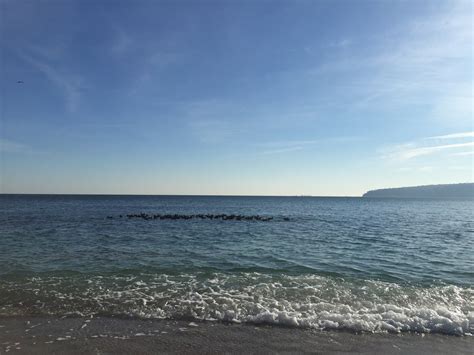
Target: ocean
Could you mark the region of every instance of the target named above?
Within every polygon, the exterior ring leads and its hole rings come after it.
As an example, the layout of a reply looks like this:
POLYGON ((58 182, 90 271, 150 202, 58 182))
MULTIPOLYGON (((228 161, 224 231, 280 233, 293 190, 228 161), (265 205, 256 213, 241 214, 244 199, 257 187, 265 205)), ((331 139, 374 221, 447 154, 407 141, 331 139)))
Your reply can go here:
POLYGON ((0 195, 0 317, 21 316, 87 317, 94 316, 279 325, 289 327, 362 332, 405 332, 471 335, 474 331, 474 201, 394 199, 293 197, 135 196, 35 195, 0 195), (146 218, 126 215, 151 216, 146 218))

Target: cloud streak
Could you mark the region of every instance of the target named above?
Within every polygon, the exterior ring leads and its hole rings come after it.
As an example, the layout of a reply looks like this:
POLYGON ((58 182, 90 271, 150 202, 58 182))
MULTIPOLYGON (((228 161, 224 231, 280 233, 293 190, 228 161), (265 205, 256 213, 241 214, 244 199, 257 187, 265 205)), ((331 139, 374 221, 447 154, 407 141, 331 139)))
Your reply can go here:
POLYGON ((41 59, 37 56, 31 55, 21 51, 20 57, 38 70, 47 77, 48 80, 58 89, 59 89, 64 97, 66 107, 69 112, 75 112, 78 108, 81 97, 80 86, 81 78, 74 78, 70 75, 64 73, 60 71, 54 66, 48 63, 46 59, 41 59))
POLYGON ((444 135, 438 136, 429 137, 428 139, 449 139, 466 138, 470 138, 474 137, 474 131, 469 131, 471 132, 466 132, 451 134, 444 135))
POLYGON ((282 147, 303 146, 316 144, 321 142, 321 140, 291 140, 287 141, 280 141, 270 142, 260 143, 259 146, 270 147, 268 148, 277 147, 282 147))
POLYGON ((353 109, 360 110, 376 108, 385 109, 424 104, 428 107, 432 119, 465 121, 472 120, 472 100, 471 81, 468 74, 472 67, 472 10, 470 2, 445 2, 443 13, 418 18, 392 31, 373 35, 370 39, 371 46, 365 53, 353 53, 349 59, 343 52, 342 56, 311 70, 311 74, 319 76, 327 76, 344 78, 355 72, 363 75, 361 80, 344 81, 340 87, 344 88, 343 94, 353 109))
POLYGON ((467 151, 455 153, 451 154, 451 156, 469 156, 474 155, 474 150, 470 150, 472 151, 467 151))
POLYGON ((262 154, 273 154, 282 153, 301 150, 305 149, 310 146, 313 146, 319 144, 327 144, 329 143, 341 145, 341 144, 348 143, 360 140, 360 137, 340 136, 342 137, 332 137, 309 140, 297 140, 279 141, 259 143, 258 146, 268 148, 268 150, 263 151, 262 154))
POLYGON ((30 151, 31 150, 29 146, 19 143, 11 141, 6 139, 1 139, 0 137, 0 153, 25 153, 30 151))
MULTIPOLYGON (((429 146, 423 145, 428 141, 436 139, 441 141, 446 140, 456 140, 474 137, 474 132, 462 132, 460 133, 449 134, 424 138, 417 142, 412 142, 392 147, 384 151, 389 153, 384 155, 384 156, 394 160, 404 161, 423 156, 431 155, 457 149, 463 148, 474 147, 474 141, 458 143, 459 141, 448 144, 428 145, 429 146)), ((454 153, 450 156, 462 156, 472 154, 472 152, 464 151, 465 152, 454 153)))
POLYGON ((302 146, 292 146, 294 147, 289 147, 285 148, 277 149, 263 151, 262 154, 268 155, 269 154, 279 154, 283 153, 297 151, 302 150, 305 148, 302 146))
POLYGON ((466 143, 461 143, 444 145, 425 147, 415 148, 411 149, 407 149, 403 151, 397 153, 399 159, 406 160, 421 156, 428 155, 443 151, 452 149, 470 147, 474 146, 474 142, 470 142, 466 143))

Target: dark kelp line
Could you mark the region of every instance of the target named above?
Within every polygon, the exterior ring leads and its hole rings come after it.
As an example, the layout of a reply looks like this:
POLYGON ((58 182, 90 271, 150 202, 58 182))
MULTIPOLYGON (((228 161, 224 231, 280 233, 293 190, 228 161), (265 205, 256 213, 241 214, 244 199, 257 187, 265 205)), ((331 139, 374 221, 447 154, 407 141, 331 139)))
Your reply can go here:
MULTIPOLYGON (((215 214, 188 214, 190 215, 182 214, 154 214, 140 213, 138 214, 132 214, 120 215, 116 218, 140 219, 147 220, 185 220, 198 219, 221 220, 251 221, 270 221, 274 219, 274 217, 268 216, 253 215, 215 214)), ((287 217, 283 217, 284 222, 291 220, 287 217)), ((114 219, 114 216, 107 216, 107 219, 114 219)))

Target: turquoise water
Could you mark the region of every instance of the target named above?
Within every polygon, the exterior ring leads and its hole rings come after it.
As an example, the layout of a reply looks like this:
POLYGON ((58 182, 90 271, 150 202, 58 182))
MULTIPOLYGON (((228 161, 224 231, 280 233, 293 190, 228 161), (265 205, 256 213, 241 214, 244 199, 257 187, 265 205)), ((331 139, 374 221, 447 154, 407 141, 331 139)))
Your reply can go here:
POLYGON ((150 318, 188 319, 277 324, 292 326, 363 331, 408 331, 471 334, 474 330, 474 201, 467 201, 342 198, 138 196, 52 196, 0 195, 0 315, 50 314, 55 315, 114 315, 150 318), (269 221, 224 219, 158 219, 127 218, 126 214, 218 214, 271 217, 269 221))

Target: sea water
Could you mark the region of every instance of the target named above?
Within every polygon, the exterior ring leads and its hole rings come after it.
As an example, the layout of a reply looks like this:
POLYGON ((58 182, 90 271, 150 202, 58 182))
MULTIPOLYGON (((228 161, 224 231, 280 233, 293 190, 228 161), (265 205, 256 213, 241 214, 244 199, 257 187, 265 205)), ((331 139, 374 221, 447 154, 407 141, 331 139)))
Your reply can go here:
POLYGON ((461 335, 474 334, 474 201, 394 199, 285 197, 121 196, 24 195, 0 195, 0 315, 109 316, 218 321, 374 332, 430 332, 461 335), (181 214, 179 215, 218 214, 271 217, 269 221, 251 220, 194 218, 184 219, 159 219, 128 218, 127 214, 181 214))

